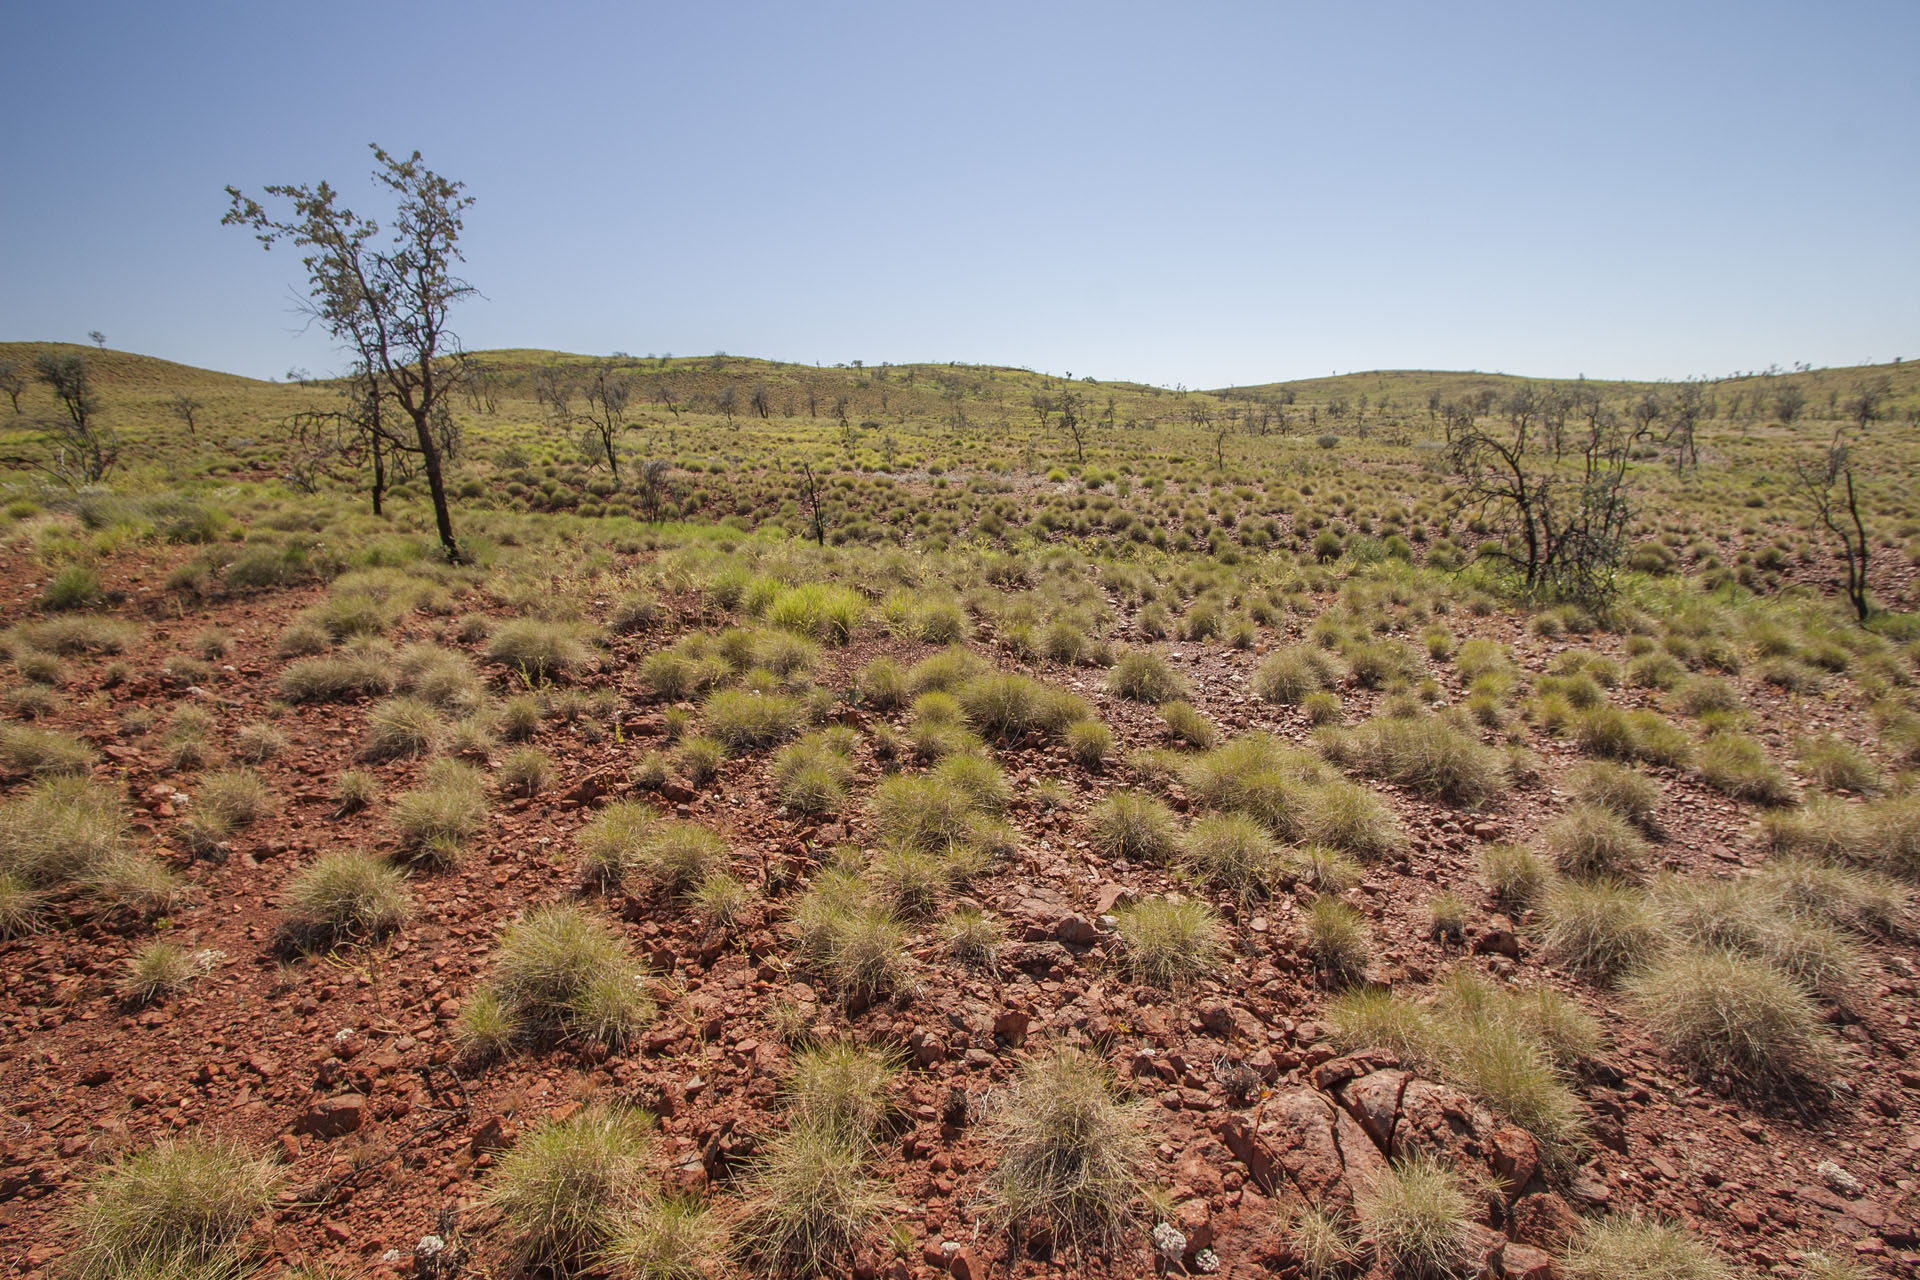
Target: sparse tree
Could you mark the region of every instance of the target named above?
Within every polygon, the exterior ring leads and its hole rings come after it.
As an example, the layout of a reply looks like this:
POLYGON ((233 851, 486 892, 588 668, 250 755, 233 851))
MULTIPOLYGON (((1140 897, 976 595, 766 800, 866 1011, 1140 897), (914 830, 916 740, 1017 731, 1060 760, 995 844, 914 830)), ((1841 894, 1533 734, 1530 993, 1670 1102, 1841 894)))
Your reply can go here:
POLYGON ((378 244, 379 224, 340 206, 329 184, 268 186, 265 195, 291 204, 291 219, 276 219, 260 203, 229 186, 230 207, 222 223, 249 227, 266 248, 284 239, 302 249, 310 287, 307 308, 363 365, 379 396, 390 398, 413 429, 407 447, 418 453, 426 476, 440 541, 450 562, 464 560, 454 534, 442 465, 442 446, 452 420, 445 400, 457 385, 459 366, 443 358, 460 353, 458 340, 447 324, 452 307, 476 291, 454 273, 464 210, 473 203, 461 184, 428 170, 417 151, 403 160, 374 145, 374 179, 394 197, 394 214, 386 244, 378 244))
POLYGON ((106 335, 101 331, 96 329, 89 331, 88 338, 95 344, 97 348, 104 350, 106 345, 106 335))
POLYGON ((1845 592, 1860 622, 1866 622, 1871 612, 1869 593, 1870 544, 1863 521, 1851 458, 1838 430, 1818 459, 1795 463, 1793 490, 1807 499, 1821 528, 1838 544, 1846 567, 1845 592))
POLYGON ((499 376, 491 366, 462 352, 461 360, 462 370, 460 382, 467 395, 473 411, 477 414, 483 412, 490 416, 497 414, 500 382, 499 376))
POLYGON ((1632 517, 1627 475, 1635 449, 1647 438, 1647 428, 1627 424, 1595 409, 1583 429, 1556 435, 1540 427, 1509 398, 1507 430, 1483 428, 1464 406, 1449 406, 1445 410, 1450 457, 1467 503, 1490 515, 1505 536, 1479 549, 1482 555, 1510 564, 1520 575, 1525 592, 1599 601, 1610 595, 1632 517))
POLYGON ((1046 433, 1051 418, 1057 407, 1055 401, 1045 394, 1037 393, 1029 397, 1029 407, 1035 412, 1040 432, 1046 433))
POLYGON ((196 414, 205 407, 203 402, 184 392, 175 394, 167 404, 168 411, 183 422, 190 437, 197 436, 196 414))
POLYGON ((637 493, 643 515, 649 522, 659 522, 664 506, 671 496, 668 462, 658 459, 648 459, 641 464, 637 484, 637 493))
POLYGON ((809 531, 819 545, 823 547, 826 518, 821 487, 810 463, 801 462, 801 494, 803 507, 807 515, 809 531))
POLYGON ((1806 406, 1807 401, 1806 392, 1799 386, 1791 383, 1781 387, 1774 395, 1774 414, 1783 426, 1789 426, 1800 417, 1806 406))
POLYGON ((736 384, 729 382, 716 395, 714 401, 716 409, 723 413, 729 425, 733 424, 738 405, 738 392, 736 384))
POLYGON ((1638 431, 1643 434, 1650 432, 1652 424, 1659 419, 1663 411, 1661 400, 1655 392, 1649 390, 1630 403, 1628 412, 1638 431))
POLYGON ((1072 442, 1076 453, 1076 462, 1084 463, 1084 448, 1092 423, 1082 412, 1084 402, 1080 394, 1069 388, 1061 391, 1054 401, 1061 429, 1072 442))
POLYGON ((1217 471, 1226 471, 1224 448, 1226 442, 1232 433, 1237 421, 1237 411, 1229 411, 1228 415, 1223 415, 1212 431, 1212 435, 1217 471))
POLYGON ((34 372, 58 400, 61 413, 38 420, 40 456, 8 459, 36 467, 63 483, 76 487, 101 481, 117 462, 119 444, 116 432, 99 421, 100 406, 86 357, 77 353, 44 352, 34 359, 34 372))
POLYGON ((654 400, 663 406, 676 418, 680 416, 679 402, 675 389, 669 377, 663 373, 652 382, 654 400))
POLYGON ((850 397, 844 394, 836 396, 833 406, 833 415, 843 430, 849 426, 850 397))
POLYGON ((16 415, 20 413, 19 398, 28 383, 28 368, 23 362, 11 359, 0 360, 0 392, 4 392, 10 399, 12 410, 16 415))
POLYGON ((1844 408, 1847 415, 1861 432, 1865 432, 1868 427, 1885 416, 1885 406, 1890 390, 1890 381, 1886 376, 1865 381, 1857 385, 1854 394, 1846 400, 1844 408))
POLYGON ((551 424, 563 427, 571 423, 573 416, 573 400, 578 388, 565 369, 557 366, 546 366, 533 371, 532 382, 535 403, 541 407, 551 424))
POLYGON ((620 480, 618 445, 619 437, 627 429, 626 412, 631 394, 631 383, 627 376, 618 372, 613 361, 597 361, 588 375, 584 389, 585 411, 580 417, 586 430, 608 462, 612 478, 617 485, 620 480))
POLYGON ((1698 471, 1697 425, 1707 408, 1702 388, 1698 382, 1684 382, 1676 388, 1665 404, 1665 417, 1668 428, 1666 438, 1676 475, 1684 476, 1698 471))
POLYGON ((769 390, 764 383, 756 383, 751 391, 749 399, 751 409, 764 421, 769 419, 771 411, 771 399, 769 390))

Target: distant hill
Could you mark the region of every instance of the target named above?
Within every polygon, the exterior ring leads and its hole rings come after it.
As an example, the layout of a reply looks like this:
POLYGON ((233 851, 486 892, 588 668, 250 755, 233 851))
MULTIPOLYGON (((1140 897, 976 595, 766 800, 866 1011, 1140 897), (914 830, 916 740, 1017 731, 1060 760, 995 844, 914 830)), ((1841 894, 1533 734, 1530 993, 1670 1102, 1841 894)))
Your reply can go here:
MULTIPOLYGON (((1279 402, 1290 393, 1299 403, 1326 402, 1342 398, 1355 403, 1363 394, 1375 405, 1384 397, 1399 408, 1424 410, 1433 394, 1443 401, 1470 398, 1487 389, 1501 395, 1522 384, 1570 383, 1576 379, 1530 377, 1501 373, 1414 370, 1376 370, 1349 374, 1215 389, 1211 395, 1279 402)), ((1920 362, 1904 362, 1757 374, 1706 380, 1717 393, 1766 396, 1790 384, 1800 387, 1812 408, 1825 409, 1829 396, 1850 397, 1864 383, 1885 377, 1893 404, 1910 404, 1920 397, 1920 362)), ((1580 380, 1601 389, 1609 399, 1636 396, 1647 391, 1659 392, 1674 385, 1671 381, 1625 380, 1580 380)))
MULTIPOLYGON (((776 414, 833 418, 843 396, 850 418, 951 417, 960 412, 971 421, 1020 421, 1034 415, 1033 401, 1078 392, 1084 412, 1098 418, 1110 412, 1118 422, 1186 421, 1192 401, 1287 403, 1365 407, 1380 416, 1426 417, 1430 400, 1466 400, 1488 390, 1499 396, 1524 383, 1566 383, 1574 380, 1471 371, 1387 370, 1182 392, 1137 382, 1070 379, 1011 366, 930 363, 815 366, 724 354, 676 357, 594 356, 541 349, 496 349, 468 353, 502 401, 533 414, 535 379, 545 370, 579 373, 607 358, 636 380, 636 400, 660 408, 699 402, 711 413, 718 396, 733 387, 740 416, 751 414, 754 391, 762 387, 776 414)), ((158 410, 179 392, 246 402, 255 417, 268 418, 329 380, 304 384, 264 381, 127 352, 68 343, 0 342, 0 360, 28 363, 45 350, 87 355, 101 390, 140 410, 158 410)), ((1728 377, 1708 382, 1721 401, 1755 396, 1764 403, 1789 384, 1801 389, 1811 417, 1824 417, 1866 383, 1884 379, 1888 389, 1888 412, 1902 417, 1920 409, 1920 361, 1728 377)), ((1586 380, 1616 401, 1673 386, 1670 382, 1586 380)))

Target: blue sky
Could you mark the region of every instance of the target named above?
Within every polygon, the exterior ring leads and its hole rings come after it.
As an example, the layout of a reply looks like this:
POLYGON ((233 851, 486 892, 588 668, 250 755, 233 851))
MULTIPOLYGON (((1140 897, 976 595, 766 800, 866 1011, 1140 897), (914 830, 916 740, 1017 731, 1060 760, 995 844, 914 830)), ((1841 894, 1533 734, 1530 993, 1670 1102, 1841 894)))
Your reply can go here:
POLYGON ((1795 363, 1848 364, 1919 354, 1920 4, 1887 3, 1137 4, 578 3, 35 4, 6 0, 8 177, 0 194, 0 339, 107 337, 112 346, 257 376, 338 368, 339 356, 291 313, 299 260, 220 225, 225 186, 329 180, 362 212, 377 212, 366 143, 411 151, 468 185, 467 276, 485 293, 456 316, 466 345, 754 355, 803 361, 979 361, 1202 387, 1386 367, 1493 369, 1542 376, 1680 377, 1795 363))

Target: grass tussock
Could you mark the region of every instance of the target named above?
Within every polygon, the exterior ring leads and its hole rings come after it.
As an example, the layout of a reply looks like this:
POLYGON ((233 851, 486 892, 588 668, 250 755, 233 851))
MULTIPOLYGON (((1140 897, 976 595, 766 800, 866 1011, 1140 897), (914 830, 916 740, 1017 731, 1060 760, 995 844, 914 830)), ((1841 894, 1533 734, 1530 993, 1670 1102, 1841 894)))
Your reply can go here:
POLYGON ((338 654, 302 658, 288 665, 277 680, 280 696, 291 703, 342 702, 365 696, 379 696, 392 692, 397 684, 390 652, 374 649, 363 649, 338 654))
POLYGON ((288 883, 283 906, 282 933, 292 945, 309 950, 324 950, 344 945, 378 940, 395 932, 411 913, 413 905, 403 870, 374 855, 357 849, 324 853, 288 883))
POLYGON ((577 625, 529 619, 515 619, 503 623, 494 630, 487 643, 487 658, 517 674, 528 684, 537 684, 574 675, 591 666, 595 659, 588 632, 577 625))
POLYGON ((1636 828, 1614 810, 1583 801, 1570 806, 1539 833, 1539 844, 1563 874, 1583 879, 1606 878, 1617 880, 1635 880, 1643 873, 1648 851, 1647 843, 1636 828))
POLYGON ((798 732, 805 719, 805 707, 799 698, 789 694, 736 688, 714 690, 703 703, 702 715, 707 733, 732 753, 762 748, 783 742, 798 732))
POLYGON ((1568 1280, 1734 1280, 1739 1273, 1712 1249, 1677 1225, 1657 1223, 1629 1215, 1618 1214, 1587 1223, 1558 1260, 1558 1272, 1568 1280))
POLYGON ((644 966, 613 928, 579 907, 560 904, 536 909, 506 930, 494 955, 491 973, 481 990, 486 999, 474 998, 462 1012, 462 1031, 469 1047, 484 1053, 501 1051, 513 1040, 525 1035, 554 1034, 620 1045, 650 1022, 655 1009, 643 986, 644 966))
POLYGON ((1656 817, 1662 795, 1662 788, 1656 780, 1628 766, 1611 762, 1592 762, 1580 766, 1573 771, 1569 779, 1574 797, 1579 802, 1609 811, 1645 832, 1657 830, 1656 817))
POLYGON ((1216 912, 1206 904, 1197 900, 1151 897, 1121 908, 1115 914, 1116 930, 1125 946, 1125 963, 1137 979, 1163 988, 1177 988, 1217 969, 1224 951, 1223 929, 1216 912))
POLYGON ((1356 1211, 1373 1242, 1377 1261, 1392 1275, 1421 1278, 1466 1276, 1472 1272, 1472 1223, 1475 1215, 1474 1198, 1460 1175, 1430 1157, 1423 1155, 1399 1160, 1356 1195, 1356 1211))
POLYGON ((1144 649, 1126 651, 1117 658, 1108 675, 1108 690, 1117 696, 1136 702, 1158 704, 1189 696, 1190 687, 1187 681, 1156 653, 1144 649))
POLYGON ((487 815, 486 794, 482 777, 475 768, 454 760, 437 761, 424 774, 421 786, 396 798, 391 809, 392 822, 400 838, 403 858, 441 869, 458 862, 465 841, 478 832, 487 815))
POLYGON ((802 1124, 773 1137, 747 1176, 735 1220, 734 1237, 740 1253, 755 1270, 765 1274, 807 1277, 849 1274, 851 1259, 899 1202, 874 1174, 870 1149, 830 1130, 802 1124))
POLYGON ((23 725, 0 724, 0 766, 9 772, 31 778, 41 778, 83 774, 92 766, 95 756, 92 747, 77 737, 55 730, 38 729, 23 725))
POLYGON ((1166 860, 1175 852, 1179 842, 1178 826, 1171 809, 1154 797, 1135 792, 1119 791, 1097 804, 1087 818, 1095 844, 1110 856, 1136 862, 1157 862, 1166 860))
POLYGON ((268 1207, 282 1179, 273 1164, 230 1140, 191 1136, 164 1139, 93 1175, 68 1216, 75 1240, 66 1263, 76 1280, 150 1280, 154 1277, 227 1277, 243 1272, 239 1243, 246 1228, 268 1207))
POLYGON ((643 1111, 592 1104, 561 1120, 544 1119, 500 1155, 486 1183, 485 1202, 498 1217, 514 1271, 544 1268, 565 1277, 591 1268, 619 1238, 624 1223, 641 1209, 646 1200, 652 1117, 643 1111))
POLYGON ((1334 654, 1311 644, 1281 647, 1264 659, 1253 676, 1252 687, 1257 696, 1276 705, 1298 705, 1315 692, 1332 688, 1345 678, 1346 668, 1334 654))
POLYGON ((641 851, 652 829, 659 820, 658 813, 652 806, 633 801, 618 801, 606 806, 581 828, 576 838, 583 880, 597 887, 619 886, 639 862, 641 851))
POLYGON ((910 957, 906 951, 906 930, 892 910, 878 899, 858 874, 847 868, 835 868, 819 876, 794 906, 790 922, 802 961, 825 977, 842 993, 863 997, 905 988, 911 978, 910 957))
POLYGON ((1307 948, 1324 982, 1334 987, 1344 987, 1362 981, 1372 960, 1374 947, 1371 929, 1355 909, 1331 893, 1322 893, 1309 904, 1306 915, 1307 948))
POLYGON ((834 1133, 853 1146, 873 1141, 889 1116, 888 1090, 901 1067, 891 1056, 840 1040, 802 1049, 795 1055, 786 1087, 790 1123, 834 1133))
POLYGON ((1482 875, 1493 898, 1502 911, 1516 915, 1532 909, 1540 900, 1552 878, 1552 870, 1544 859, 1527 847, 1513 844, 1485 845, 1480 852, 1482 875))
POLYGON ((1279 845, 1263 826, 1240 814, 1214 814, 1197 819, 1178 840, 1181 859, 1201 878, 1248 900, 1271 893, 1281 872, 1279 845))
POLYGON ((1782 971, 1764 961, 1720 950, 1681 948, 1656 962, 1628 983, 1627 992, 1639 1016, 1658 1042, 1696 1073, 1741 1090, 1798 1092, 1808 1087, 1832 1061, 1833 1051, 1814 1003, 1803 988, 1782 971))
POLYGON ((1347 742, 1353 766, 1370 776, 1395 783, 1419 795, 1459 805, 1478 806, 1502 794, 1508 785, 1502 754, 1439 717, 1423 715, 1411 718, 1381 717, 1370 720, 1350 732, 1347 742))
POLYGON ((720 1214, 706 1204, 688 1196, 648 1194, 614 1226, 612 1238, 598 1257, 594 1268, 633 1280, 708 1280, 715 1259, 724 1256, 729 1245, 728 1232, 720 1214))
POLYGON ((429 703, 416 698, 403 696, 385 700, 369 710, 359 758, 369 762, 380 762, 416 758, 431 754, 444 736, 446 726, 438 710, 429 703))
POLYGON ((215 958, 211 952, 199 951, 164 940, 157 940, 144 945, 127 960, 114 991, 128 1005, 143 1006, 183 993, 212 966, 215 958))
POLYGON ((1110 1248, 1119 1243, 1136 1220, 1150 1158, 1150 1142, 1141 1105, 1120 1100, 1105 1064, 1074 1049, 1056 1048, 1029 1059, 989 1123, 990 1138, 1000 1155, 984 1188, 986 1217, 996 1229, 1018 1231, 1032 1223, 1044 1224, 1055 1241, 1070 1250, 1085 1247, 1110 1248))
POLYGON ((1791 779, 1756 739, 1739 734, 1714 734, 1699 752, 1698 773, 1707 784, 1731 797, 1768 806, 1784 807, 1797 803, 1798 796, 1791 779))
POLYGON ((1555 884, 1545 896, 1543 947, 1552 961, 1601 983, 1610 983, 1649 962, 1669 945, 1672 937, 1658 911, 1642 890, 1610 880, 1583 881, 1571 880, 1555 884))
POLYGON ((1871 757, 1852 744, 1831 734, 1801 740, 1797 745, 1796 761, 1803 774, 1817 785, 1829 791, 1844 791, 1867 795, 1878 794, 1886 789, 1885 775, 1871 757))

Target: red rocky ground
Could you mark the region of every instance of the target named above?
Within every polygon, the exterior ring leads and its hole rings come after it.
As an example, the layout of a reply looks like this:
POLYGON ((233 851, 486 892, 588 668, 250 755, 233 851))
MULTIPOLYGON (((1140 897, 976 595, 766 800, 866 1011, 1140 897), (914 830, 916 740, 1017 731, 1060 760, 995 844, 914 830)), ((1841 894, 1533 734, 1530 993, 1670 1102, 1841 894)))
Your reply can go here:
MULTIPOLYGON (((1139 1275, 1153 1270, 1146 1248, 1112 1259, 1035 1261, 976 1231, 973 1201, 993 1154, 970 1115, 1014 1074, 1024 1045, 1057 1040, 1096 1046, 1155 1108, 1157 1176, 1170 1192, 1189 1268, 1210 1248, 1227 1276, 1287 1274, 1283 1208, 1303 1193, 1340 1200, 1387 1156, 1425 1147, 1486 1165, 1509 1182, 1483 1226, 1489 1274, 1541 1277, 1581 1215, 1630 1208, 1686 1223, 1758 1271, 1782 1269, 1807 1248, 1834 1248, 1891 1275, 1920 1274, 1915 1164, 1920 1161, 1920 1006, 1910 948, 1874 944, 1866 982, 1832 1018, 1845 1050, 1832 1107, 1817 1113, 1739 1103, 1687 1078, 1603 994, 1544 968, 1520 923, 1495 918, 1476 877, 1476 848, 1487 840, 1524 838, 1557 810, 1568 751, 1545 741, 1546 782, 1515 791, 1492 812, 1462 814, 1386 790, 1413 838, 1405 857, 1372 867, 1355 896, 1382 944, 1376 978, 1417 987, 1452 961, 1561 986, 1604 1022, 1613 1045, 1579 1086, 1593 1110, 1594 1157, 1570 1174, 1541 1172, 1530 1142, 1448 1088, 1409 1076, 1381 1055, 1335 1056, 1318 1018, 1323 999, 1301 947, 1289 897, 1230 913, 1241 944, 1222 973, 1176 996, 1130 983, 1111 962, 1102 915, 1125 896, 1183 890, 1160 869, 1116 863, 1092 851, 1075 817, 1120 779, 1084 771, 1037 743, 1004 752, 1023 850, 976 886, 975 900, 1008 922, 1014 942, 997 976, 945 971, 927 939, 916 994, 862 1009, 827 999, 790 960, 777 895, 726 936, 704 934, 675 903, 622 897, 604 904, 657 969, 661 1016, 632 1051, 558 1050, 470 1070, 453 1053, 448 1029, 504 925, 527 907, 579 894, 571 836, 660 728, 629 659, 671 636, 619 641, 604 675, 628 709, 624 742, 589 742, 580 727, 549 721, 537 743, 556 758, 558 781, 534 800, 503 800, 457 870, 416 876, 417 917, 385 947, 292 961, 274 947, 277 894, 289 876, 326 847, 391 845, 379 812, 335 818, 332 780, 352 764, 364 707, 300 706, 277 719, 293 746, 266 765, 279 815, 235 838, 226 862, 190 861, 176 827, 194 779, 169 772, 157 742, 118 731, 128 706, 204 702, 226 732, 269 713, 279 632, 319 589, 216 602, 182 616, 160 586, 167 564, 126 562, 108 578, 147 630, 128 682, 85 704, 82 684, 50 725, 86 735, 103 753, 94 774, 124 793, 143 844, 185 872, 198 892, 165 931, 220 960, 185 997, 143 1012, 123 1009, 111 992, 121 964, 152 930, 71 915, 40 934, 0 945, 0 1256, 14 1275, 52 1275, 66 1246, 60 1215, 97 1164, 162 1134, 197 1127, 237 1136, 285 1160, 291 1189, 254 1232, 271 1268, 311 1261, 374 1274, 411 1271, 413 1245, 450 1209, 472 1205, 496 1153, 530 1123, 597 1098, 638 1101, 659 1114, 667 1178, 721 1195, 771 1129, 786 1052, 770 1016, 776 1002, 904 1054, 900 1125, 882 1170, 906 1205, 907 1251, 876 1242, 861 1275, 1139 1275), (204 689, 168 682, 160 663, 206 624, 232 632, 234 652, 204 689), (1450 886, 1477 908, 1463 959, 1426 938, 1425 901, 1450 886), (1066 812, 1039 812, 1026 797, 1034 778, 1062 779, 1075 796, 1066 812)), ((667 804, 727 835, 742 874, 804 877, 838 841, 862 839, 864 818, 816 827, 777 812, 763 756, 733 762, 708 788, 673 787, 667 804)), ((1757 861, 1750 812, 1676 771, 1652 770, 1666 785, 1667 864, 1709 874, 1757 861)), ((1163 650, 1195 683, 1195 702, 1228 732, 1265 727, 1304 740, 1304 720, 1251 699, 1245 681, 1260 654, 1174 643, 1163 650)), ((1841 701, 1798 700, 1743 683, 1776 756, 1819 719, 1859 740, 1862 711, 1841 701)), ((1041 664, 1034 674, 1087 693, 1129 748, 1157 742, 1157 717, 1103 693, 1098 671, 1041 664)), ((1537 671, 1558 647, 1499 619, 1458 619, 1451 626, 1505 639, 1537 671)), ((0 555, 7 618, 24 617, 36 592, 33 563, 0 555)), ((916 658, 922 648, 886 641, 834 655, 835 683, 880 650, 916 658)), ((373 765, 389 795, 408 785, 417 764, 373 765)), ((489 1259, 483 1215, 468 1211, 462 1224, 489 1259)), ((397 639, 431 634, 433 620, 412 618, 397 639)), ((1346 690, 1350 722, 1372 696, 1346 690)))

